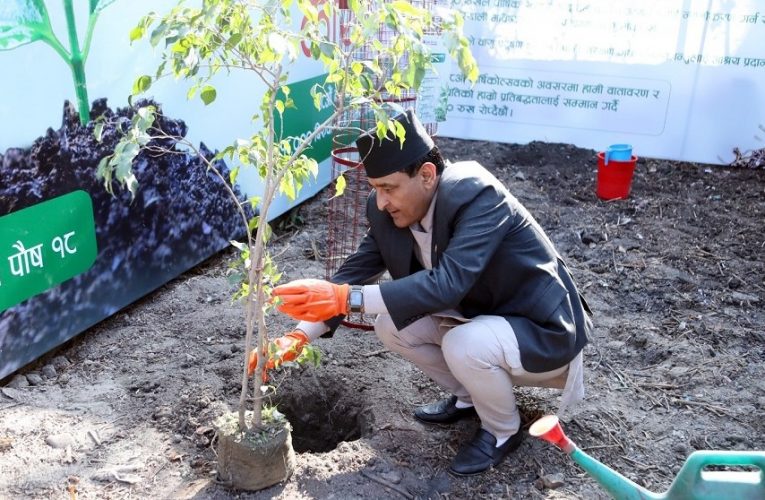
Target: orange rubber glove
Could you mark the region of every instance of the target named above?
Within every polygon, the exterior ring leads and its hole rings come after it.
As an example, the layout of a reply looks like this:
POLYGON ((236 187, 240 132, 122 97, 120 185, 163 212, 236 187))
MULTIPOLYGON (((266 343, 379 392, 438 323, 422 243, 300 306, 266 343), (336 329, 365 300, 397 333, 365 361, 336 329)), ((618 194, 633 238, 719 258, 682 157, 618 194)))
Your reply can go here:
POLYGON ((295 319, 315 322, 324 321, 336 316, 348 314, 348 294, 350 288, 349 284, 337 285, 324 280, 310 279, 300 279, 278 286, 273 290, 272 295, 281 299, 281 303, 277 305, 277 309, 295 319))
MULTIPOLYGON (((293 361, 300 355, 304 346, 308 344, 310 340, 303 331, 296 330, 276 339, 270 343, 267 354, 268 358, 265 369, 263 373, 263 383, 267 382, 268 378, 268 371, 283 363, 293 361)), ((250 355, 248 363, 248 376, 252 376, 257 367, 258 361, 257 351, 253 350, 250 355)))

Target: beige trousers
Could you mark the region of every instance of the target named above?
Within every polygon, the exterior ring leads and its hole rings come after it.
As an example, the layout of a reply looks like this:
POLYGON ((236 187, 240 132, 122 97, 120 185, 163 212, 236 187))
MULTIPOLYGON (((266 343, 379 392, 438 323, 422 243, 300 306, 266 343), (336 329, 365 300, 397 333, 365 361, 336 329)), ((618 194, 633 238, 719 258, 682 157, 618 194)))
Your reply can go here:
POLYGON ((377 336, 387 348, 412 362, 444 390, 457 396, 460 401, 474 404, 483 428, 499 439, 511 436, 519 430, 521 421, 513 391, 513 385, 562 388, 566 385, 568 365, 552 371, 541 373, 529 373, 521 366, 518 342, 511 326, 503 317, 486 315, 467 320, 455 314, 444 313, 426 316, 414 322, 400 331, 396 329, 389 315, 378 315, 374 326, 377 336))

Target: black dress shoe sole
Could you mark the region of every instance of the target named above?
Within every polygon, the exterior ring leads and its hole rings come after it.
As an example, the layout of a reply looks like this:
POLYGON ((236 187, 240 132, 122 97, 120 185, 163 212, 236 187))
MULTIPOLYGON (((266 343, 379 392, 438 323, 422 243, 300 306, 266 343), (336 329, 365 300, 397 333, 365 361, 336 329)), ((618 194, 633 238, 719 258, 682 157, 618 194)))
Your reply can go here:
POLYGON ((450 474, 457 477, 470 477, 477 476, 483 474, 495 466, 491 466, 486 469, 485 469, 471 473, 463 473, 452 470, 454 469, 448 468, 448 470, 449 474, 450 474))

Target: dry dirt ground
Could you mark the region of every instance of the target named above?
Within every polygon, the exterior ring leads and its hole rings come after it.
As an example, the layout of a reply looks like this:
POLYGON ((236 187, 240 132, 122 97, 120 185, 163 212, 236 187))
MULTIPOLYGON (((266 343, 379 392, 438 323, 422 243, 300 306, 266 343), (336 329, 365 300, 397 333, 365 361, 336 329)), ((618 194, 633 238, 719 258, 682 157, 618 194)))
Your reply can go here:
MULTIPOLYGON (((243 353, 242 310, 231 302, 226 272, 234 254, 227 252, 207 261, 22 371, 13 383, 5 379, 0 395, 0 498, 254 498, 304 499, 317 498, 604 498, 603 489, 554 446, 528 436, 520 448, 496 469, 470 479, 450 477, 445 471, 458 446, 475 431, 477 419, 443 427, 425 427, 411 416, 414 407, 442 396, 438 388, 405 361, 384 350, 372 333, 342 327, 333 338, 315 342, 324 354, 323 365, 275 375, 280 403, 293 424, 298 466, 290 480, 259 493, 237 493, 215 483, 216 465, 210 425, 215 416, 237 404, 243 353)), ((563 423, 570 438, 591 455, 652 491, 665 491, 690 452, 701 449, 765 450, 765 310, 765 230, 765 171, 641 159, 628 201, 602 202, 594 195, 595 152, 558 144, 516 145, 442 139, 438 142, 451 160, 476 159, 494 171, 541 222, 565 258, 595 312, 595 333, 585 351, 587 397, 563 423)), ((274 250, 286 279, 325 275, 327 202, 323 193, 280 221, 274 250)), ((557 407, 557 390, 517 389, 525 425, 557 407)), ((293 326, 285 317, 273 316, 271 337, 293 326)))

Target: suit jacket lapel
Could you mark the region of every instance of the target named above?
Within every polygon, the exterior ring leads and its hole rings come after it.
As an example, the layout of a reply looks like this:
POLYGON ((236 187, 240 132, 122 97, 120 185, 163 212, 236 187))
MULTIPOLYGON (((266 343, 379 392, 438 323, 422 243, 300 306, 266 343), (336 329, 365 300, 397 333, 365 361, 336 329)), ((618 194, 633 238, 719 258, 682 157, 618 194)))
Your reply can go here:
POLYGON ((449 229, 448 216, 445 215, 446 207, 446 203, 442 195, 447 189, 443 182, 440 182, 433 217, 433 234, 431 246, 431 261, 434 268, 438 265, 440 256, 447 247, 449 238, 449 229))
POLYGON ((414 239, 409 229, 399 229, 392 226, 392 230, 388 232, 388 237, 385 246, 389 253, 389 258, 385 260, 391 263, 389 270, 392 277, 396 279, 406 276, 412 273, 412 259, 417 260, 414 256, 414 239))

